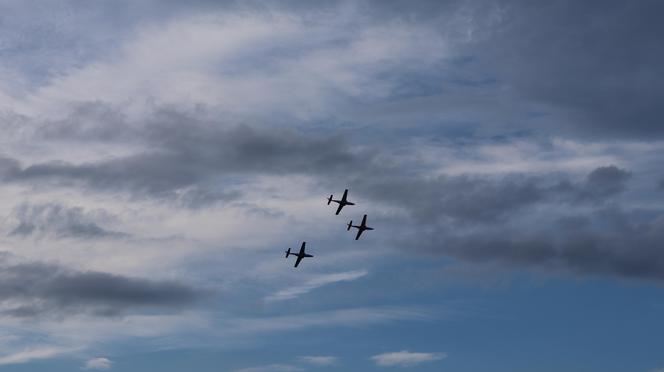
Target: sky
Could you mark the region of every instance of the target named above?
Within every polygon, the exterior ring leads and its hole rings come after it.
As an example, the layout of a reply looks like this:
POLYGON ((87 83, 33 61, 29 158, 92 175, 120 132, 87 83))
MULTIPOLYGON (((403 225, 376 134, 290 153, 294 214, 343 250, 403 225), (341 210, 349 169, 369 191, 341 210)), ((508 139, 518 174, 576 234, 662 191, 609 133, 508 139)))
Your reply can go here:
POLYGON ((656 1, 377 1, 64 1, 2 0, 0 8, 0 371, 228 371, 232 372, 347 371, 641 371, 664 372, 664 122, 664 42, 663 4, 656 1), (337 217, 325 199, 346 189, 352 202, 337 217), (283 251, 305 242, 310 255, 297 269, 283 251), (356 241, 345 225, 366 214, 372 228, 356 241))

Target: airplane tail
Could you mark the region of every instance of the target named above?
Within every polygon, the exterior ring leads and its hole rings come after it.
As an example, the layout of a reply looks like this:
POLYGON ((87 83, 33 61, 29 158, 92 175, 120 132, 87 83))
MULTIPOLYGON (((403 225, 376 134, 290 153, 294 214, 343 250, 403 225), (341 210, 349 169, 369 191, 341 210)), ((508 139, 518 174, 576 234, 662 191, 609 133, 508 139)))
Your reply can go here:
POLYGON ((329 195, 331 196, 327 199, 327 205, 330 205, 331 201, 332 201, 333 195, 329 195))
POLYGON ((289 255, 291 255, 290 249, 289 247, 287 251, 285 251, 286 255, 285 257, 288 258, 289 255))
POLYGON ((353 223, 352 219, 348 224, 347 227, 347 231, 351 231, 350 230, 352 226, 352 221, 353 223))

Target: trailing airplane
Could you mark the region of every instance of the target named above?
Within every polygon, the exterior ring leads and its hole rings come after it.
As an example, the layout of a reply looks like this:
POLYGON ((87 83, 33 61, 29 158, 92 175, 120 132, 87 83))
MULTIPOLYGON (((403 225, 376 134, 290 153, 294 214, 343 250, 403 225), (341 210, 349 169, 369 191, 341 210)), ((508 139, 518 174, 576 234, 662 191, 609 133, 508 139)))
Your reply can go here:
POLYGON ((345 189, 344 193, 341 199, 342 200, 334 200, 332 195, 327 199, 327 203, 329 206, 331 202, 334 202, 339 204, 338 208, 335 214, 336 215, 338 215, 344 206, 349 205, 356 205, 353 203, 348 201, 347 199, 348 189, 345 189))
POLYGON ((285 252, 286 254, 285 258, 287 258, 291 255, 293 255, 297 257, 294 267, 298 267, 299 264, 302 259, 306 257, 313 257, 313 255, 307 254, 305 252, 305 248, 306 242, 302 242, 302 244, 299 253, 291 253, 291 248, 287 248, 289 249, 285 252))
POLYGON ((348 226, 347 230, 350 231, 351 227, 357 228, 358 230, 355 240, 358 240, 363 232, 366 230, 374 230, 373 228, 369 227, 366 225, 367 215, 365 214, 360 225, 352 225, 352 220, 349 222, 347 226, 348 226))

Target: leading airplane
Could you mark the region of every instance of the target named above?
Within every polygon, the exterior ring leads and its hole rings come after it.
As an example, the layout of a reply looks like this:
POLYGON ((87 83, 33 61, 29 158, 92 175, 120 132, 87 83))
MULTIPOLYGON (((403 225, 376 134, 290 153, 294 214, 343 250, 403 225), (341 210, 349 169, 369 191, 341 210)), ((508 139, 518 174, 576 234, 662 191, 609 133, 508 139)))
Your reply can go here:
POLYGON ((363 232, 367 230, 374 230, 373 228, 369 227, 366 225, 367 215, 365 214, 360 225, 352 225, 352 220, 349 222, 347 226, 348 226, 347 230, 350 231, 351 227, 357 228, 358 230, 355 240, 358 240, 363 232))
POLYGON ((297 257, 294 267, 298 267, 299 264, 302 259, 306 257, 313 257, 313 255, 307 254, 305 252, 305 248, 306 242, 302 242, 302 244, 299 253, 291 253, 291 248, 289 248, 286 252, 286 256, 284 257, 288 258, 291 254, 297 257))
POLYGON ((344 206, 349 205, 356 205, 353 203, 348 201, 347 199, 348 189, 345 189, 345 190, 341 199, 339 200, 334 200, 332 195, 326 200, 328 200, 327 204, 329 205, 332 202, 338 203, 339 205, 335 215, 338 215, 344 206))

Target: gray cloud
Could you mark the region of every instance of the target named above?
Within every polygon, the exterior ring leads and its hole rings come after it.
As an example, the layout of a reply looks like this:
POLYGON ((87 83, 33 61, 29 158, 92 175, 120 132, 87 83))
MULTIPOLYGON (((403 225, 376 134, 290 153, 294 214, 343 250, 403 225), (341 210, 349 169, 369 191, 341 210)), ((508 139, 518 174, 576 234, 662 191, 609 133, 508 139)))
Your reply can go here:
POLYGON ((39 187, 45 186, 82 187, 91 191, 126 192, 136 197, 147 197, 172 200, 185 207, 196 208, 220 201, 233 201, 241 196, 241 190, 229 189, 225 183, 232 176, 239 177, 260 174, 322 174, 327 172, 338 174, 371 160, 367 153, 362 160, 341 137, 326 137, 306 136, 290 130, 260 130, 247 126, 222 127, 217 123, 202 122, 191 116, 169 109, 158 110, 150 122, 138 128, 132 126, 102 106, 94 104, 83 111, 102 122, 95 125, 87 125, 88 120, 51 123, 41 132, 43 136, 64 141, 79 141, 83 140, 139 142, 142 150, 135 154, 101 161, 77 164, 61 161, 44 162, 23 166, 17 159, 0 157, 0 181, 24 183, 39 187), (120 135, 111 134, 108 130, 109 125, 113 127, 120 135))
POLYGON ((204 292, 177 281, 154 281, 145 279, 126 277, 107 273, 90 271, 74 271, 57 265, 41 263, 14 263, 6 253, 0 259, 0 297, 1 313, 8 316, 21 317, 60 316, 82 313, 104 316, 114 316, 143 309, 151 309, 165 311, 173 311, 189 306, 203 298, 204 292))
POLYGON ((477 229, 467 234, 459 234, 443 228, 412 245, 429 253, 449 255, 465 261, 481 263, 499 263, 511 266, 519 266, 565 272, 569 272, 579 275, 603 275, 639 279, 664 280, 664 252, 660 249, 664 242, 664 220, 659 214, 651 218, 637 211, 628 213, 618 209, 611 208, 599 210, 589 215, 581 215, 564 218, 548 226, 542 223, 535 228, 519 227, 509 227, 477 229))
POLYGON ((433 178, 407 176, 394 171, 383 177, 374 175, 355 178, 353 184, 367 198, 404 207, 420 220, 433 222, 443 217, 450 217, 460 221, 473 222, 492 222, 514 214, 520 209, 540 203, 560 202, 567 203, 577 203, 581 202, 600 203, 621 193, 625 189, 630 173, 615 166, 607 166, 595 169, 583 181, 573 182, 565 177, 553 177, 518 175, 510 175, 498 178, 459 176, 450 177, 444 176, 433 178))
POLYGON ((642 1, 635 3, 619 1, 593 2, 561 1, 545 4, 537 4, 518 0, 504 3, 500 16, 500 20, 486 39, 474 45, 468 52, 478 55, 489 71, 494 71, 501 82, 516 91, 520 98, 549 104, 566 112, 567 119, 556 120, 548 130, 554 131, 562 127, 569 133, 581 132, 597 137, 630 135, 645 138, 660 137, 664 132, 661 121, 664 111, 658 101, 664 94, 664 79, 660 78, 664 68, 664 48, 659 37, 664 31, 664 27, 658 16, 664 9, 663 3, 656 1, 642 1))
POLYGON ((538 184, 537 180, 526 177, 507 177, 501 180, 494 180, 483 178, 473 178, 465 176, 451 177, 442 176, 430 179, 391 174, 390 177, 380 179, 374 178, 358 178, 356 183, 364 196, 383 202, 399 205, 410 211, 415 216, 423 220, 436 220, 442 217, 451 217, 459 220, 472 221, 488 221, 495 220, 501 217, 507 212, 516 210, 544 199, 545 190, 538 184))
POLYGON ((617 194, 625 190, 627 181, 630 176, 630 173, 615 166, 604 166, 596 169, 589 174, 587 180, 585 187, 584 194, 590 194, 590 198, 600 198, 617 194))
POLYGON ((79 207, 67 207, 57 204, 39 204, 35 205, 24 203, 14 208, 10 217, 17 221, 17 225, 10 231, 9 236, 36 236, 53 235, 60 238, 114 238, 128 236, 123 233, 102 228, 99 224, 113 220, 115 217, 102 210, 87 211, 79 207))

